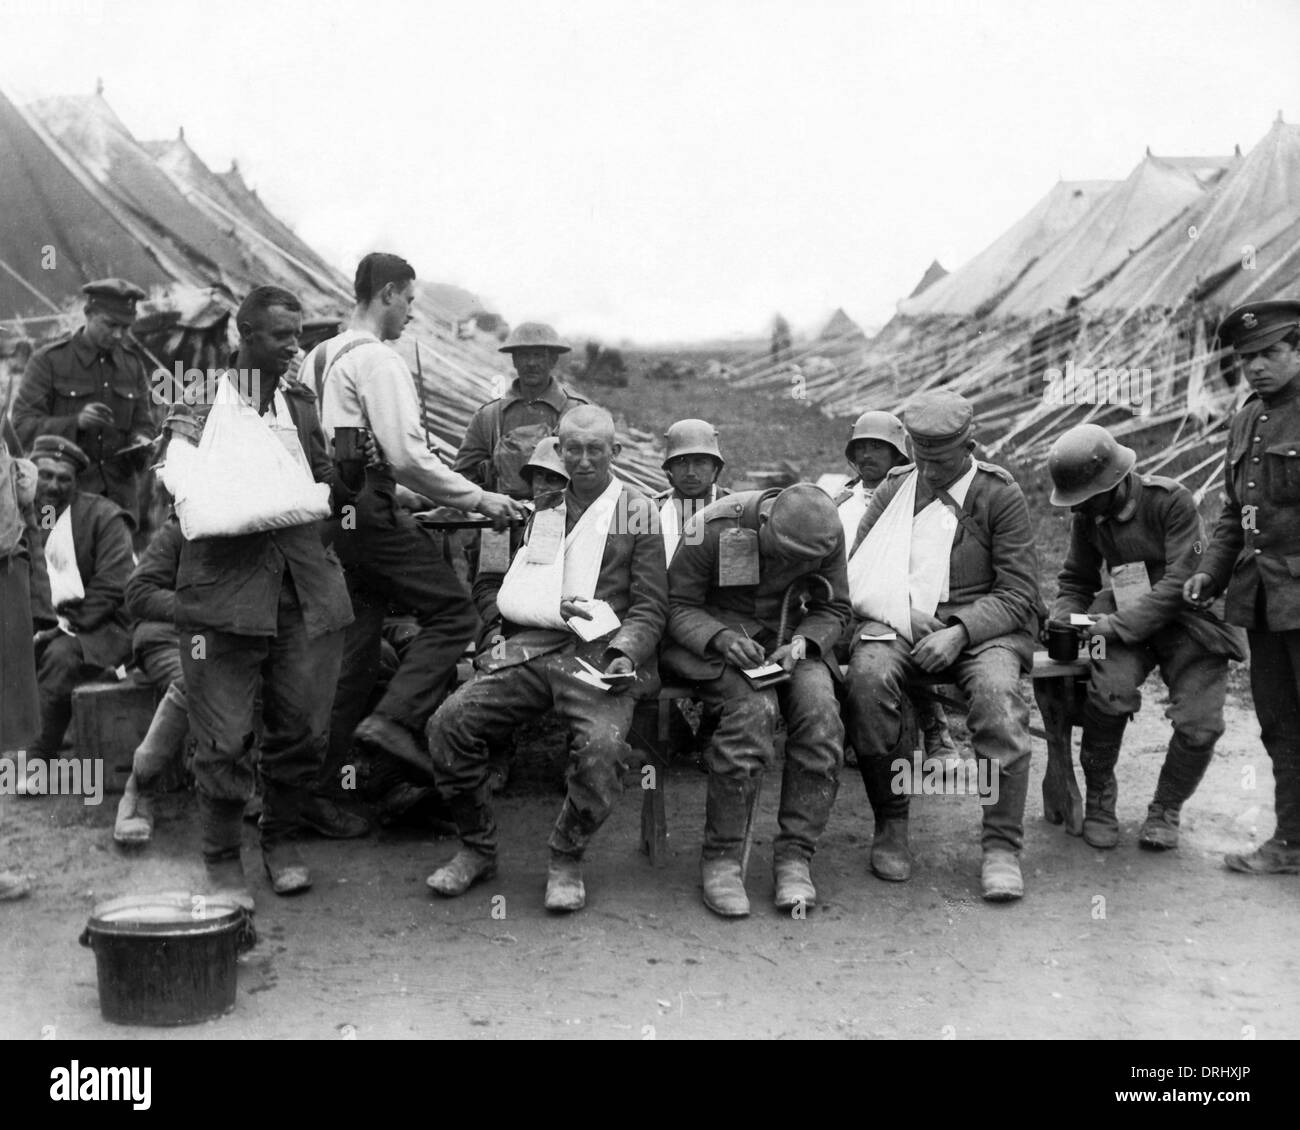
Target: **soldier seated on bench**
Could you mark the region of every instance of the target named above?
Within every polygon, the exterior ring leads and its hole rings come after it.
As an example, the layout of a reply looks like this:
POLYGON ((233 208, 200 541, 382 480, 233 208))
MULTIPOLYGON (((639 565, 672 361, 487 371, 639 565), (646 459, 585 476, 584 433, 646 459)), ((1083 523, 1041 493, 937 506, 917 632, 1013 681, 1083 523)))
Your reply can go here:
POLYGON ((78 476, 89 467, 89 459, 75 443, 59 436, 46 435, 36 438, 31 455, 38 474, 34 504, 49 575, 51 607, 33 607, 33 619, 51 626, 37 633, 36 645, 41 724, 38 739, 27 751, 28 765, 57 756, 71 718, 73 689, 128 660, 130 653, 130 637, 123 602, 125 585, 132 568, 132 517, 106 497, 77 490, 78 476))
POLYGON ((1030 670, 1040 608, 1036 557, 1026 501, 1011 475, 999 466, 972 459, 972 406, 958 394, 942 390, 916 396, 905 417, 917 465, 894 469, 873 496, 861 523, 849 570, 854 612, 863 620, 855 632, 848 682, 848 728, 876 821, 870 867, 880 878, 897 881, 909 879, 912 859, 908 842, 909 797, 895 791, 894 760, 912 756, 903 714, 909 681, 916 675, 949 672, 971 703, 968 722, 977 759, 991 761, 997 771, 984 802, 982 886, 986 900, 1020 899, 1024 889, 1019 865, 1030 752, 1027 705, 1019 690, 1019 677, 1030 670))
POLYGON ((836 689, 841 677, 833 648, 850 616, 842 527, 830 497, 812 484, 797 484, 781 490, 739 492, 712 504, 691 519, 669 569, 670 594, 669 639, 660 658, 666 675, 695 684, 706 706, 720 710, 720 720, 705 756, 709 775, 701 869, 704 904, 720 916, 739 917, 750 913, 742 866, 750 811, 763 774, 775 758, 774 735, 778 711, 786 721, 785 765, 774 851, 775 904, 781 909, 813 906, 816 898, 809 865, 832 809, 842 763, 844 735, 836 689), (774 685, 755 685, 741 672, 766 664, 778 665, 788 678, 774 685), (793 599, 792 586, 810 582, 812 590, 801 607, 793 599), (779 638, 785 609, 794 632, 788 643, 779 638))

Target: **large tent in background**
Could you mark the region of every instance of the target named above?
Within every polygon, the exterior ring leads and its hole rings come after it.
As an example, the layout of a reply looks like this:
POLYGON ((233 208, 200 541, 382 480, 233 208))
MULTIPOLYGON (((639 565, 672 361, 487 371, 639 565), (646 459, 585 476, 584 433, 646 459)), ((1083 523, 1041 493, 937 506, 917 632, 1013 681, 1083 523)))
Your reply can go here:
POLYGON ((917 318, 934 315, 979 317, 991 310, 1027 269, 1073 226, 1097 199, 1112 190, 1117 182, 1097 179, 1093 181, 1060 181, 1020 220, 966 264, 900 304, 899 311, 904 317, 917 318))
POLYGON ((1079 221, 1033 264, 997 305, 995 316, 1028 318, 1051 312, 1062 312, 1113 275, 1131 255, 1164 229, 1204 192, 1206 181, 1197 172, 1212 167, 1220 174, 1233 159, 1224 157, 1218 165, 1206 164, 1217 159, 1204 159, 1198 167, 1185 161, 1165 161, 1148 153, 1124 181, 1095 201, 1079 221))
POLYGON ((96 182, 84 174, 0 91, 0 321, 8 322, 15 333, 42 336, 41 326, 61 318, 68 297, 77 295, 82 285, 97 278, 120 276, 136 279, 145 288, 163 287, 172 281, 174 264, 158 260, 140 225, 124 221, 96 182))
MULTIPOLYGON (((71 328, 79 319, 82 283, 112 274, 130 279, 149 291, 137 329, 143 344, 161 368, 221 365, 229 342, 230 316, 245 292, 270 281, 297 292, 309 314, 343 317, 351 306, 351 280, 332 267, 267 208, 234 167, 227 174, 214 174, 180 136, 171 141, 140 144, 97 90, 96 95, 48 98, 21 109, 0 93, 0 251, 0 328, 38 342, 71 328), (42 271, 40 255, 46 244, 54 248, 58 269, 42 271)), ((446 458, 453 456, 472 412, 496 395, 511 367, 492 342, 461 336, 463 321, 484 311, 469 292, 439 283, 420 286, 412 321, 398 347, 415 376, 429 445, 446 458)), ((654 446, 625 436, 619 474, 640 485, 657 490, 665 483, 654 446)))
MULTIPOLYGON (((830 414, 845 417, 868 407, 903 409, 918 391, 943 385, 975 401, 985 445, 995 456, 1037 460, 1062 429, 1084 420, 1102 423, 1140 452, 1142 470, 1177 476, 1203 498, 1220 473, 1223 426, 1243 390, 1232 357, 1214 341, 1214 328, 1226 310, 1243 301, 1300 295, 1300 129, 1279 119, 1246 157, 1145 157, 1124 182, 1062 182, 1029 213, 965 266, 899 305, 899 312, 850 363, 805 379, 806 394, 830 414), (1109 381, 1098 404, 1094 383, 1063 405, 1044 396, 1046 387, 1069 367, 1109 381), (1091 199, 1066 225, 1061 219, 1082 202, 1071 185, 1092 185, 1091 199), (1112 393, 1126 389, 1129 403, 1116 404, 1112 393)), ((791 368, 755 362, 740 369, 736 379, 747 388, 789 389, 791 368)))

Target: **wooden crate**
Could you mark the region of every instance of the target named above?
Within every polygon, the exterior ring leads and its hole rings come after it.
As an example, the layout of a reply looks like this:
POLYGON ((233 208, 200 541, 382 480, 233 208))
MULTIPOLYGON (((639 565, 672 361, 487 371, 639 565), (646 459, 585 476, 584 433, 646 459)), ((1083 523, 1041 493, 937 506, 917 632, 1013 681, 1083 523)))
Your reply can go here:
POLYGON ((106 793, 121 793, 131 770, 134 751, 147 732, 156 707, 157 695, 151 685, 130 678, 119 682, 86 684, 75 689, 72 698, 76 757, 103 759, 104 789, 106 793))

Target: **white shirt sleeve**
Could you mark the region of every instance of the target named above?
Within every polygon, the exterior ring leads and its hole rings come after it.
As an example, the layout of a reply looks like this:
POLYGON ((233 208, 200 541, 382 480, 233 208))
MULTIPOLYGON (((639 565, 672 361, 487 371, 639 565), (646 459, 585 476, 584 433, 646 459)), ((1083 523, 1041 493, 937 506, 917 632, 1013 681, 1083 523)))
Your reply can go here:
POLYGON ((357 349, 339 361, 338 366, 354 369, 356 392, 369 426, 398 483, 441 504, 468 510, 476 509, 484 493, 481 488, 450 468, 428 449, 420 420, 420 411, 412 376, 405 363, 395 351, 384 346, 382 356, 375 349, 357 349))

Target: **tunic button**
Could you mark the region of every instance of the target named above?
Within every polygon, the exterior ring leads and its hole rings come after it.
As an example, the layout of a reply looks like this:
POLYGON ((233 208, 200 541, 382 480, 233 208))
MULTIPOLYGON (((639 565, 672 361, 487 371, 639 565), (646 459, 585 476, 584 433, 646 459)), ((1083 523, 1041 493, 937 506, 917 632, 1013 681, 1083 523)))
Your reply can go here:
POLYGON ((1253 463, 1258 463, 1260 462, 1260 458, 1258 457, 1253 457, 1252 460, 1253 463))
POLYGON ((1256 485, 1254 481, 1251 481, 1247 483, 1247 487, 1250 488, 1254 488, 1256 485))
POLYGON ((1253 442, 1257 442, 1255 443, 1261 442, 1261 437, 1257 435, 1253 438, 1253 442))
POLYGON ((1254 551, 1255 554, 1258 555, 1262 553, 1261 549, 1256 548, 1254 551))
POLYGON ((1261 415, 1259 418, 1261 422, 1265 422, 1269 419, 1267 415, 1261 415))

